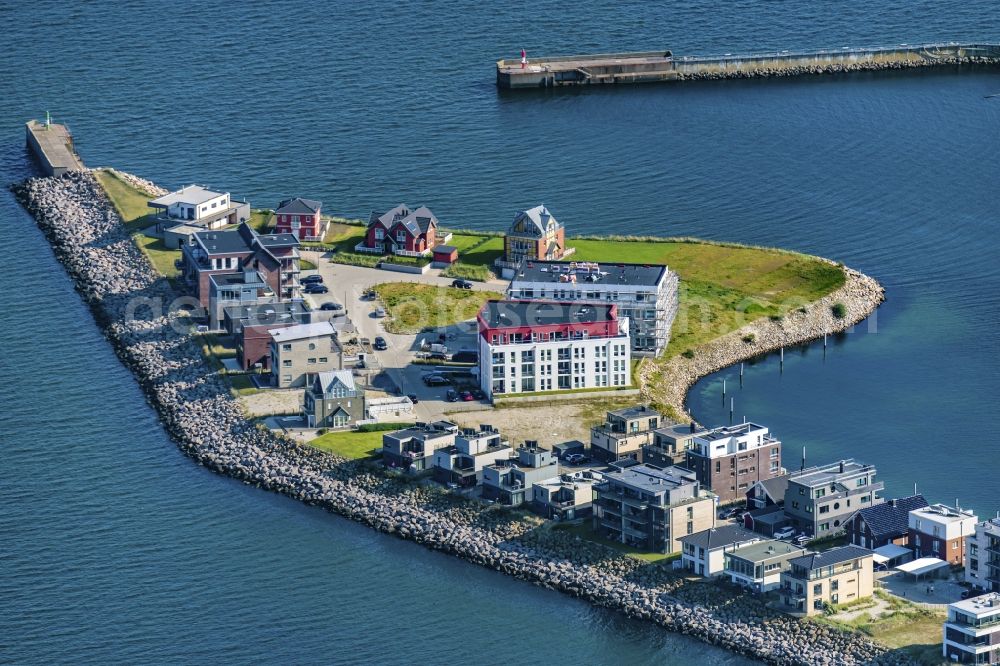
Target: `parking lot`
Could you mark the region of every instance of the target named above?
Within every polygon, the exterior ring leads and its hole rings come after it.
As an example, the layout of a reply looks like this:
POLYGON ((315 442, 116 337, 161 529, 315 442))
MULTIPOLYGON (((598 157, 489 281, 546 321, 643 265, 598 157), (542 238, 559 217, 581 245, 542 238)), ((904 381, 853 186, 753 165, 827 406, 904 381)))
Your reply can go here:
MULTIPOLYGON (((378 302, 364 299, 365 292, 376 284, 388 282, 416 282, 445 286, 451 286, 451 279, 433 275, 418 275, 397 273, 371 268, 329 263, 317 252, 303 252, 303 256, 317 265, 316 271, 303 271, 302 276, 319 273, 330 292, 326 294, 306 294, 305 298, 313 308, 319 308, 323 303, 333 301, 344 305, 347 314, 358 331, 358 335, 374 341, 377 336, 386 339, 387 349, 373 351, 373 381, 378 388, 405 395, 414 394, 418 401, 414 409, 414 420, 432 420, 441 418, 447 412, 482 410, 489 407, 485 401, 447 402, 446 397, 448 389, 464 390, 476 387, 477 383, 466 369, 451 366, 413 363, 421 349, 421 341, 439 342, 438 336, 444 334, 448 351, 475 349, 477 344, 475 322, 466 322, 429 333, 411 334, 395 334, 384 331, 383 319, 375 315, 378 302), (422 380, 423 374, 439 371, 452 380, 452 385, 428 387, 422 380)), ((499 284, 473 283, 473 289, 498 289, 499 284)))

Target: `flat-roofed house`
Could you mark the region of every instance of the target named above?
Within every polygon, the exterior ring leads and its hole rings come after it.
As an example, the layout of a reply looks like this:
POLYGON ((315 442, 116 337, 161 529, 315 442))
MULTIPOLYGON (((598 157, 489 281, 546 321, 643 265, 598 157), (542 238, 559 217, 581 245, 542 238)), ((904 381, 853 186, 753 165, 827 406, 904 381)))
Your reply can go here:
POLYGON ((909 529, 908 544, 918 557, 936 557, 953 565, 964 565, 966 538, 975 534, 978 518, 974 512, 941 504, 936 504, 909 511, 908 525, 909 529))
MULTIPOLYGON (((156 218, 157 228, 161 232, 183 226, 207 230, 219 229, 226 226, 248 221, 250 217, 249 203, 232 201, 229 193, 213 191, 198 185, 190 185, 149 201, 148 206, 159 211, 156 218)), ((176 233, 171 236, 178 245, 167 245, 175 250, 189 235, 176 233)))
POLYGON ((794 527, 810 536, 820 538, 840 533, 846 530, 844 523, 858 510, 882 503, 883 499, 878 493, 883 490, 884 484, 876 479, 876 467, 851 459, 792 472, 787 476, 788 484, 785 494, 784 511, 794 527))
POLYGON ((591 454, 596 460, 610 462, 629 457, 638 459, 642 447, 652 442, 654 432, 662 422, 663 416, 646 405, 639 405, 607 412, 605 422, 591 428, 591 454))
POLYGON ((321 373, 343 369, 343 350, 338 340, 336 328, 330 321, 305 324, 269 330, 271 359, 271 370, 274 385, 279 388, 295 388, 309 385, 321 373))
POLYGON ((665 265, 560 261, 537 261, 529 259, 519 263, 513 274, 508 290, 508 297, 517 300, 547 300, 616 303, 620 317, 628 319, 631 349, 636 356, 659 356, 669 343, 671 328, 679 305, 678 276, 665 265))
POLYGON ((532 442, 516 449, 516 457, 499 460, 483 468, 482 473, 483 497, 507 506, 518 506, 531 501, 533 484, 537 482, 559 474, 558 461, 550 450, 543 448, 532 442))
POLYGON ((673 465, 686 466, 686 451, 693 446, 693 441, 695 437, 708 431, 704 428, 699 426, 693 421, 689 424, 680 424, 662 425, 653 431, 653 442, 643 446, 640 457, 642 462, 661 467, 665 467, 673 465))
POLYGON ((740 424, 712 429, 694 437, 692 447, 686 451, 686 467, 695 472, 702 485, 717 494, 721 504, 728 504, 744 499, 746 492, 753 483, 782 475, 781 456, 781 442, 770 433, 767 427, 747 422, 740 424))
POLYGON ((993 592, 987 594, 951 603, 948 607, 947 618, 942 628, 942 656, 948 661, 966 664, 1000 664, 1000 593, 993 592))
POLYGON ((447 421, 438 421, 429 423, 418 422, 410 427, 384 434, 382 452, 384 465, 389 468, 413 472, 418 472, 431 469, 435 451, 454 445, 459 426, 447 421))
POLYGON ((513 451, 508 441, 504 440, 498 431, 491 426, 483 424, 479 429, 464 428, 457 434, 453 445, 437 449, 433 455, 434 479, 440 482, 454 484, 462 488, 474 487, 482 481, 485 468, 498 462, 512 457, 513 451))
POLYGON ((976 588, 1000 593, 1000 513, 997 517, 984 521, 976 525, 975 532, 966 539, 965 580, 976 588))
POLYGON ((597 304, 526 301, 492 300, 485 303, 477 315, 479 358, 479 379, 482 390, 492 398, 498 395, 609 387, 624 387, 631 385, 631 358, 628 340, 628 320, 619 318, 615 304, 597 304))
POLYGON ((694 474, 682 468, 672 467, 662 469, 628 460, 611 465, 611 471, 604 473, 603 482, 595 486, 594 530, 602 537, 650 552, 675 553, 681 550, 680 537, 710 528, 715 526, 715 496, 702 489, 694 474))

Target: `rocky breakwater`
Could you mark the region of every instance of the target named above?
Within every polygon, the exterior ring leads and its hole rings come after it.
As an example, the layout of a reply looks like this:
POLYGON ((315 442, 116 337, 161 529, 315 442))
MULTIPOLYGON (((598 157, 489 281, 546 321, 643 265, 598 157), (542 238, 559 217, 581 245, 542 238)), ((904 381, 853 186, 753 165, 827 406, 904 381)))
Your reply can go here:
POLYGON ((844 266, 845 283, 839 288, 821 299, 792 310, 778 320, 767 318, 757 320, 694 349, 690 358, 680 355, 674 356, 661 363, 645 363, 639 368, 644 397, 656 403, 671 408, 676 416, 689 421, 691 416, 686 409, 686 396, 691 387, 702 377, 730 366, 783 348, 803 344, 830 334, 841 332, 868 318, 886 298, 884 288, 873 278, 844 266))
POLYGON ((789 77, 830 74, 839 74, 859 72, 876 72, 918 69, 933 67, 968 65, 984 65, 993 66, 1000 65, 1000 59, 981 56, 973 56, 961 57, 953 56, 934 59, 875 61, 847 63, 811 64, 764 67, 747 66, 726 71, 684 72, 678 73, 677 80, 683 81, 789 77))
POLYGON ((111 205, 91 174, 83 171, 58 178, 33 179, 13 188, 21 202, 35 217, 123 362, 131 368, 174 441, 191 458, 219 473, 327 509, 378 529, 542 586, 555 589, 701 639, 775 664, 816 664, 907 663, 904 659, 860 635, 792 619, 767 608, 760 600, 724 586, 687 582, 665 567, 643 563, 544 524, 539 520, 455 497, 438 489, 387 476, 363 463, 352 463, 298 444, 248 423, 221 377, 211 371, 202 358, 183 317, 164 309, 179 295, 156 273, 130 240, 111 205))

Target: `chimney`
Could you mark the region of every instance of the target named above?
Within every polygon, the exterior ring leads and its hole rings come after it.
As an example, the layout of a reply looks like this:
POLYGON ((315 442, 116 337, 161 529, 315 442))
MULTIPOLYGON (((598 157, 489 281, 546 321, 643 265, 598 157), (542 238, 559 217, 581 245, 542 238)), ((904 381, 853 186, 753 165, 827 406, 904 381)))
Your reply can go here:
POLYGON ((897 506, 897 499, 893 498, 894 499, 890 499, 889 502, 890 506, 895 507, 897 506))
POLYGON ((844 461, 840 461, 839 465, 839 469, 840 473, 843 473, 845 470, 845 465, 844 461))
POLYGON ((690 433, 695 433, 696 431, 696 425, 694 421, 692 420, 689 427, 690 429, 690 433))
POLYGON ((804 445, 802 448, 802 453, 800 471, 804 471, 806 462, 806 449, 804 445))

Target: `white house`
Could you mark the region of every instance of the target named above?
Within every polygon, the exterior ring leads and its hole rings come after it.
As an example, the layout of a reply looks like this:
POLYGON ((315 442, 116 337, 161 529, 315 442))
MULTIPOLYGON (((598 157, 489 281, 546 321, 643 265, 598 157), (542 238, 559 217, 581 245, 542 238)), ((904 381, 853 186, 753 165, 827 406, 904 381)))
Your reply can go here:
POLYGON ((536 301, 488 301, 477 316, 479 335, 479 377, 482 390, 492 397, 497 395, 610 387, 625 387, 631 385, 631 352, 628 336, 628 319, 619 319, 615 304, 597 304, 536 301))
POLYGON ((725 574, 725 553, 734 551, 744 546, 761 541, 765 538, 738 525, 728 524, 680 537, 682 548, 682 565, 684 569, 700 576, 711 577, 725 574))

